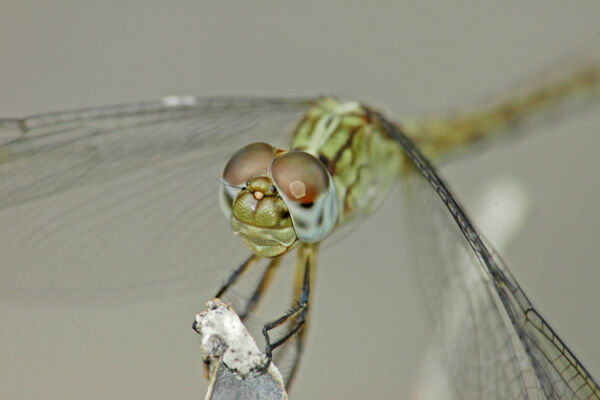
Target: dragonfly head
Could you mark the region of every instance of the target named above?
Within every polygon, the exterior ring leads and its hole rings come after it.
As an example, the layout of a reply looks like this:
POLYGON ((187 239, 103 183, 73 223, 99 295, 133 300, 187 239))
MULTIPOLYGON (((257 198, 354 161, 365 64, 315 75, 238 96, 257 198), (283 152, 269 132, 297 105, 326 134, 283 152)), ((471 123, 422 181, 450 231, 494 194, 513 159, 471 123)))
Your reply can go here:
POLYGON ((299 242, 311 243, 320 241, 326 237, 334 227, 337 220, 338 209, 337 196, 332 177, 322 162, 308 153, 276 149, 265 143, 254 143, 244 147, 231 157, 224 170, 222 179, 221 204, 224 213, 231 221, 234 233, 240 236, 253 253, 266 257, 274 257, 288 251, 299 242))

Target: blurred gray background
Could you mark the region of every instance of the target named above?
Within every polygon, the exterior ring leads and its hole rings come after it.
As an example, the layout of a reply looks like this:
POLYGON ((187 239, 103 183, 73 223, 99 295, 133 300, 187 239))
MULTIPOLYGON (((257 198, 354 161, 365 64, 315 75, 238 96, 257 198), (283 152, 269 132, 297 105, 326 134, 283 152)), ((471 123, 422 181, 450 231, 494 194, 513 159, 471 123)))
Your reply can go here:
MULTIPOLYGON (((332 94, 373 104, 392 116, 458 107, 508 85, 569 52, 600 45, 600 3, 596 1, 416 1, 372 2, 344 1, 263 2, 57 1, 0 1, 0 6, 0 116, 9 117, 88 106, 154 99, 173 94, 294 96, 332 94)), ((502 255, 529 296, 595 376, 600 376, 598 285, 600 274, 596 253, 600 230, 597 150, 599 146, 600 114, 597 107, 519 141, 503 144, 444 167, 442 172, 468 210, 473 207, 484 183, 506 175, 520 180, 532 200, 525 227, 502 255)), ((4 399, 116 399, 203 398, 205 387, 197 338, 188 326, 207 297, 195 293, 114 307, 43 304, 0 304, 2 350, 0 354, 0 397, 4 399), (133 321, 147 327, 147 331, 129 329, 133 321)), ((297 399, 322 398, 409 398, 430 338, 412 275, 391 262, 399 248, 387 233, 400 222, 389 217, 389 204, 346 240, 327 250, 321 259, 307 352, 291 397, 297 399)))

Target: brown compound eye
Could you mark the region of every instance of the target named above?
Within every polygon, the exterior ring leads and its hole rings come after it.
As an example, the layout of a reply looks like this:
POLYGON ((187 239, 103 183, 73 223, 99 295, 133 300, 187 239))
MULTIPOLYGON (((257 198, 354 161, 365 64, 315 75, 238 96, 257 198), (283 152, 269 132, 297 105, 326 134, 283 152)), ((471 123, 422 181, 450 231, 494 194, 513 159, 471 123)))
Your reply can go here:
POLYGON ((279 194, 286 205, 289 211, 297 238, 302 242, 311 243, 323 240, 333 229, 338 219, 338 202, 336 190, 332 177, 321 161, 308 153, 291 151, 275 159, 271 167, 270 174, 279 194))
POLYGON ((274 158, 274 149, 269 144, 263 143, 254 143, 244 147, 235 153, 230 159, 224 169, 223 174, 223 180, 227 183, 233 186, 243 186, 251 179, 259 175, 268 173, 274 158))
POLYGON ((317 159, 311 155, 303 152, 289 152, 276 159, 271 167, 271 176, 280 193, 284 195, 289 201, 295 202, 304 207, 310 207, 324 194, 328 192, 329 184, 328 172, 323 164, 317 159))

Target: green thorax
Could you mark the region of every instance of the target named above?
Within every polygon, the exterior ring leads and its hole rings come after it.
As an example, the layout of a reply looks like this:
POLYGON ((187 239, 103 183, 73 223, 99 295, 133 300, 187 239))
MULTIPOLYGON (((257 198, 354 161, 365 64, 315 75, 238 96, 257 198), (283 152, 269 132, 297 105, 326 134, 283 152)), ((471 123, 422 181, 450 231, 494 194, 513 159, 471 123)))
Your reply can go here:
POLYGON ((399 173, 402 161, 402 150, 399 144, 391 138, 383 128, 377 116, 356 102, 340 102, 332 98, 323 98, 314 104, 308 111, 297 128, 292 139, 291 149, 305 151, 319 158, 326 166, 333 178, 338 196, 339 212, 338 225, 357 216, 372 212, 380 206, 387 196, 399 173))

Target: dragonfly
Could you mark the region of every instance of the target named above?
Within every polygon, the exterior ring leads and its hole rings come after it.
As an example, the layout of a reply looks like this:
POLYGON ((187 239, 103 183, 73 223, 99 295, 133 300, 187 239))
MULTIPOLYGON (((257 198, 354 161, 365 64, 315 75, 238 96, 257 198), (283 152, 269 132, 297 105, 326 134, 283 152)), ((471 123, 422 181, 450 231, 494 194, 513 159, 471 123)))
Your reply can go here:
POLYGON ((428 307, 433 310, 444 355, 457 398, 600 398, 600 388, 594 379, 528 299, 513 276, 472 223, 433 166, 489 138, 529 128, 597 99, 600 85, 600 68, 597 63, 574 62, 485 104, 461 111, 391 121, 371 107, 330 97, 311 99, 170 97, 161 101, 54 113, 0 121, 0 223, 2 227, 0 296, 12 297, 125 299, 200 288, 240 260, 245 259, 216 294, 222 295, 246 272, 262 262, 265 272, 239 312, 245 317, 257 306, 274 273, 290 252, 297 252, 294 306, 290 312, 266 325, 265 332, 286 323, 290 326, 278 340, 265 335, 268 356, 279 347, 293 352, 287 382, 294 378, 303 349, 320 241, 327 242, 330 233, 376 211, 392 187, 401 181, 406 206, 415 220, 408 222, 429 239, 418 241, 420 269, 433 269, 438 281, 423 285, 430 290, 428 307), (277 211, 276 226, 286 233, 275 240, 248 210, 270 202, 277 211), (463 296, 449 304, 467 309, 463 326, 468 334, 447 335, 449 329, 458 329, 443 305, 456 296, 463 296), (300 175, 286 175, 300 165, 300 175), (244 240, 233 241, 231 229, 244 240), (231 219, 227 224, 219 208, 231 219))

